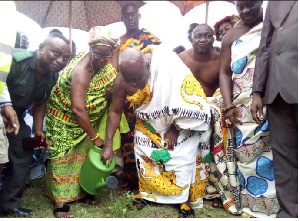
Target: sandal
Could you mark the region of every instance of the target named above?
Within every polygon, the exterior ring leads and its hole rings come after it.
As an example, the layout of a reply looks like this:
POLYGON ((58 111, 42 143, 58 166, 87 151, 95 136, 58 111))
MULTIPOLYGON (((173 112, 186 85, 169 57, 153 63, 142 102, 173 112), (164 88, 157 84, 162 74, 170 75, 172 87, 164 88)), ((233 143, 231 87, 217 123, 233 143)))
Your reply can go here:
POLYGON ((140 210, 143 209, 146 205, 146 204, 145 200, 143 200, 140 194, 138 194, 134 196, 134 198, 133 205, 138 209, 136 210, 140 210))
POLYGON ((241 218, 256 218, 254 216, 247 213, 243 212, 241 216, 241 218))
POLYGON ((177 218, 194 218, 195 216, 195 214, 194 209, 190 208, 187 204, 182 204, 180 207, 179 213, 179 217, 177 218))
POLYGON ((85 203, 89 205, 96 205, 100 204, 100 200, 98 200, 98 199, 95 195, 91 195, 89 194, 83 198, 78 201, 84 203, 85 203))
MULTIPOLYGON (((61 208, 57 208, 53 209, 53 214, 54 214, 56 218, 64 218, 63 216, 59 216, 60 214, 58 213, 68 213, 70 210, 70 205, 68 204, 64 204, 61 208)), ((73 218, 73 214, 71 212, 69 217, 66 218, 73 218)))

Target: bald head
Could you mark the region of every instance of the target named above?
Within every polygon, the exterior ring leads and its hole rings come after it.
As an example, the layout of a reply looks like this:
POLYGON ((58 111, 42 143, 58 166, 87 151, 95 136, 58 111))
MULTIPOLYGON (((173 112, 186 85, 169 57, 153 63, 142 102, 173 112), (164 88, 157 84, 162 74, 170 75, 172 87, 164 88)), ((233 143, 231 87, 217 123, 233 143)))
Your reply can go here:
POLYGON ((145 63, 143 55, 141 51, 137 49, 133 48, 127 48, 120 54, 119 59, 119 68, 124 78, 131 75, 136 72, 142 72, 145 67, 145 63))
POLYGON ((193 30, 193 34, 196 30, 204 30, 208 32, 213 35, 213 30, 209 25, 205 24, 201 24, 197 25, 193 30))
POLYGON ((121 53, 119 57, 119 70, 121 75, 122 75, 126 82, 134 86, 134 87, 138 87, 140 88, 144 87, 148 78, 149 74, 149 70, 148 70, 144 56, 141 51, 135 48, 128 48, 121 52, 121 53))

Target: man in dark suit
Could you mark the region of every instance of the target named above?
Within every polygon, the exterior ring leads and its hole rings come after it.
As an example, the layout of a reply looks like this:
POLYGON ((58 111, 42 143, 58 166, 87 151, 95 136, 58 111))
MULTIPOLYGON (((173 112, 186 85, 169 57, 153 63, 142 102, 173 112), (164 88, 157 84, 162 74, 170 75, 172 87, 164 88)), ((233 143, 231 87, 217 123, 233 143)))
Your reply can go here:
POLYGON ((262 116, 262 103, 267 104, 267 115, 269 122, 272 149, 274 161, 275 181, 277 196, 281 207, 276 217, 298 217, 298 115, 298 18, 298 1, 269 1, 263 26, 261 41, 256 60, 253 87, 253 102, 251 110, 253 118, 260 125, 260 116, 262 116))

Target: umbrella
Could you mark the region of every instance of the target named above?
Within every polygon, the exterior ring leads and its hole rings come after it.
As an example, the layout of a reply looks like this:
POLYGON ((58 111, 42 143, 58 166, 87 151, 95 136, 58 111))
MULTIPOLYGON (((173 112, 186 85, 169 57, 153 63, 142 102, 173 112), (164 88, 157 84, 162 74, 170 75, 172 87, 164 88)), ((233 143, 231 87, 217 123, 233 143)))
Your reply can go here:
MULTIPOLYGON (((209 2, 212 2, 210 1, 169 1, 174 4, 180 9, 182 16, 186 15, 189 11, 195 7, 204 3, 206 3, 206 13, 205 22, 207 25, 208 16, 208 12, 209 2)), ((232 3, 235 1, 226 1, 232 3)))
POLYGON ((85 31, 89 31, 93 26, 104 26, 116 22, 121 21, 121 7, 127 3, 131 2, 135 4, 139 7, 145 4, 142 0, 138 1, 15 1, 17 11, 25 15, 33 20, 39 24, 41 28, 50 27, 69 27, 70 31, 70 42, 72 45, 71 36, 71 29, 73 28, 80 29, 85 31))

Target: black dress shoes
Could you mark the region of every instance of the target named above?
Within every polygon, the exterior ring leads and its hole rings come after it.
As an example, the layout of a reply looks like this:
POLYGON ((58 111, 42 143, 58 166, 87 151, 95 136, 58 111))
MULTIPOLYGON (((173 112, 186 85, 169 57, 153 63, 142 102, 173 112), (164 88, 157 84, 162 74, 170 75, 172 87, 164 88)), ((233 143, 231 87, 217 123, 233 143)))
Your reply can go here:
POLYGON ((27 217, 25 216, 29 216, 33 214, 32 211, 32 210, 24 208, 6 208, 5 210, 10 213, 20 216, 27 217))

